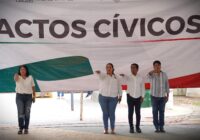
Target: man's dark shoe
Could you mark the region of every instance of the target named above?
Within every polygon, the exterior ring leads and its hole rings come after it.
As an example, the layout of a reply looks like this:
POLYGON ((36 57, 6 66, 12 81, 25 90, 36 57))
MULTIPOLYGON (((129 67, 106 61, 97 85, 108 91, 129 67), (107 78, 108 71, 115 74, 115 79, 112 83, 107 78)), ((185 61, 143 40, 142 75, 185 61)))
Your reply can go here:
POLYGON ((24 134, 28 134, 29 133, 27 128, 26 130, 25 128, 24 133, 24 134))
POLYGON ((156 128, 155 133, 159 133, 160 132, 158 128, 157 130, 156 128))
POLYGON ((130 133, 134 133, 134 128, 131 128, 130 131, 130 133))
POLYGON ((163 127, 162 129, 161 127, 160 131, 161 133, 165 133, 166 132, 163 127))
POLYGON ((140 127, 136 128, 136 132, 139 133, 141 133, 142 132, 140 128, 138 128, 140 127))
POLYGON ((22 134, 22 130, 21 128, 18 132, 19 136, 20 135, 22 134))

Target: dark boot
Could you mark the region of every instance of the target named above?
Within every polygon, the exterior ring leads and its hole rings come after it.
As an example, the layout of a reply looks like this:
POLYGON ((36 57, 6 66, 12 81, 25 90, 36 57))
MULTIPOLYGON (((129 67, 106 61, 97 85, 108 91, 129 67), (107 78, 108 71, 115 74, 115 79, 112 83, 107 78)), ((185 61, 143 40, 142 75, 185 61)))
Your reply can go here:
POLYGON ((133 127, 131 128, 130 129, 130 133, 134 133, 134 127, 133 127))
POLYGON ((136 127, 136 131, 137 133, 141 133, 142 132, 140 128, 141 127, 136 127))

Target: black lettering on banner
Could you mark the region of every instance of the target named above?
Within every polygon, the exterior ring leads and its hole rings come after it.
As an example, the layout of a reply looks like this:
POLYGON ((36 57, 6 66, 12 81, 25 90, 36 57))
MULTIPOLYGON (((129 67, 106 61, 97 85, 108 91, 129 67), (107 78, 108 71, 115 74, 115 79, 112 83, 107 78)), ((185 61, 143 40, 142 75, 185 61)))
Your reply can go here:
POLYGON ((100 32, 99 28, 101 24, 102 25, 103 24, 110 25, 111 22, 109 20, 105 19, 100 19, 102 20, 97 21, 94 26, 94 31, 97 36, 103 38, 105 38, 111 35, 110 32, 108 32, 104 33, 100 32))
POLYGON ((23 33, 21 30, 21 25, 24 24, 31 25, 32 23, 32 22, 26 19, 22 19, 18 21, 17 21, 15 25, 15 30, 18 35, 23 38, 28 38, 32 36, 33 34, 29 32, 27 33, 23 33))
POLYGON ((170 17, 166 22, 166 29, 169 34, 174 35, 180 34, 184 29, 185 25, 185 23, 184 19, 178 16, 173 16, 175 17, 170 17), (180 27, 175 31, 171 29, 171 25, 173 21, 178 21, 180 23, 180 27))
POLYGON ((195 27, 194 29, 188 28, 187 27, 186 32, 191 33, 199 33, 200 32, 200 15, 193 15, 189 17, 188 20, 188 25, 192 25, 190 26, 195 27), (196 22, 194 21, 197 20, 196 22), (198 20, 199 22, 197 22, 198 20))
POLYGON ((33 20, 33 24, 38 24, 39 32, 39 38, 44 38, 44 24, 48 24, 49 22, 49 20, 33 20))
POLYGON ((33 3, 33 0, 16 0, 16 2, 26 2, 33 3))
POLYGON ((118 37, 118 19, 114 19, 116 18, 120 15, 119 14, 115 14, 114 16, 113 23, 113 35, 114 37, 118 37))
POLYGON ((128 29, 128 27, 126 23, 126 20, 124 19, 120 19, 123 29, 127 37, 132 37, 133 35, 133 33, 135 29, 136 25, 138 21, 138 19, 133 19, 130 29, 128 29))
POLYGON ((15 37, 13 33, 9 24, 6 19, 0 19, 0 34, 8 34, 10 38, 14 38, 15 37), (3 24, 5 26, 5 30, 3 30, 3 24))
POLYGON ((56 38, 63 38, 67 36, 69 32, 69 26, 65 21, 61 20, 57 20, 53 21, 50 25, 49 30, 52 36, 56 38), (55 32, 55 26, 59 24, 61 25, 65 28, 64 29, 63 33, 59 34, 55 32))
POLYGON ((80 24, 81 25, 85 25, 86 23, 86 21, 82 20, 76 20, 72 22, 72 28, 75 29, 75 30, 80 32, 80 34, 77 34, 73 32, 72 31, 72 35, 71 33, 72 37, 78 38, 82 38, 85 37, 87 32, 86 31, 83 27, 77 26, 80 24))
POLYGON ((148 26, 147 26, 150 33, 155 36, 160 36, 165 33, 164 32, 163 30, 157 31, 156 32, 153 28, 153 24, 156 22, 158 22, 163 23, 164 21, 164 19, 159 17, 158 17, 151 19, 148 24, 148 26))
POLYGON ((145 18, 141 18, 140 23, 140 28, 141 36, 145 36, 146 35, 145 28, 145 18))
MULTIPOLYGON (((140 36, 143 37, 148 33, 153 36, 160 36, 164 34, 177 35, 183 32, 192 34, 196 34, 200 33, 200 15, 192 15, 186 18, 185 17, 175 16, 170 17, 164 20, 164 19, 160 17, 156 17, 149 20, 149 22, 144 18, 134 18, 126 20, 126 18, 119 18, 120 14, 114 14, 113 20, 105 19, 100 19, 93 25, 94 32, 97 37, 103 38, 112 37, 116 38, 120 35, 119 32, 119 28, 123 30, 125 37, 133 37, 135 31, 140 32, 140 36), (156 24, 163 25, 156 28, 156 24), (129 21, 130 25, 126 22, 129 21)), ((7 19, 0 18, 0 36, 5 35, 13 39, 16 35, 22 38, 26 38, 35 37, 31 32, 23 27, 25 26, 27 27, 38 26, 37 34, 39 38, 45 38, 45 34, 48 31, 45 31, 45 27, 49 28, 48 30, 52 37, 57 38, 64 38, 70 33, 71 37, 76 38, 84 38, 87 34, 87 30, 85 27, 87 21, 78 19, 79 20, 75 20, 70 24, 63 20, 57 20, 51 21, 48 19, 35 19, 31 20, 25 19, 20 19, 14 23, 13 31, 7 19), (56 31, 56 26, 63 26, 62 30, 56 31), (72 31, 70 32, 70 28, 72 31)))

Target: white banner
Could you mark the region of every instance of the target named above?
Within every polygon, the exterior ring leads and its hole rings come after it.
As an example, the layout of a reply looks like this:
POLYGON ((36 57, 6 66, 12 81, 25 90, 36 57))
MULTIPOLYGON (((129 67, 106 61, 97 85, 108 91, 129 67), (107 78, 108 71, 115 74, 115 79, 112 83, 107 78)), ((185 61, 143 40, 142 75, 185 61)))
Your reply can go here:
MULTIPOLYGON (((152 64, 154 60, 160 60, 162 63, 162 69, 167 72, 170 79, 179 78, 183 78, 185 83, 181 83, 182 80, 175 79, 174 83, 170 83, 171 87, 200 87, 200 81, 200 65, 200 1, 182 0, 171 0, 167 1, 161 0, 156 0, 152 1, 146 0, 76 0, 72 1, 64 0, 2 0, 0 3, 0 69, 6 69, 23 64, 28 64, 53 59, 66 57, 81 56, 88 58, 93 70, 100 70, 105 73, 105 65, 110 62, 114 64, 116 74, 124 73, 129 75, 130 71, 130 65, 133 63, 138 63, 140 67, 139 74, 145 77, 148 71, 152 70, 152 64), (196 77, 196 79, 191 78, 196 77)), ((89 90, 98 88, 98 78, 94 75, 88 75, 79 77, 52 81, 44 81, 36 79, 38 83, 40 90, 44 91, 67 90, 89 90)), ((0 81, 3 80, 0 75, 0 81)))

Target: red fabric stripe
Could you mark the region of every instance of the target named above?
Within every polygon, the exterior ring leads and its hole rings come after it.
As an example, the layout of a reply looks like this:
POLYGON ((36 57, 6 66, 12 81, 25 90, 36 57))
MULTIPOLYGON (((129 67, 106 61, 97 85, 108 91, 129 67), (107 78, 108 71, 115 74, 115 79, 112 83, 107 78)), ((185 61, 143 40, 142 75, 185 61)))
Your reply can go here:
POLYGON ((174 38, 170 39, 164 39, 150 40, 144 40, 132 41, 135 43, 142 43, 155 42, 163 42, 174 41, 178 41, 191 40, 200 40, 200 37, 196 37, 192 38, 176 38, 172 39, 174 38))
POLYGON ((170 88, 189 88, 196 87, 200 87, 200 73, 196 73, 196 74, 189 75, 181 77, 175 78, 169 80, 170 86, 170 88))

